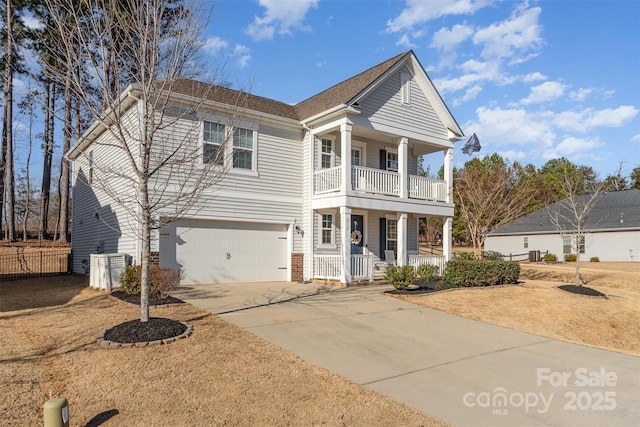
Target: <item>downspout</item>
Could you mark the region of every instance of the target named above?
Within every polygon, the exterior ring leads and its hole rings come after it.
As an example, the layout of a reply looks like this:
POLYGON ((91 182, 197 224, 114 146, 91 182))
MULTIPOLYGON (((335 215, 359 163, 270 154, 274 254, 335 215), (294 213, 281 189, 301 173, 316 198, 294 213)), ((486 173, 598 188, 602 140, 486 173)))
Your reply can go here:
POLYGON ((312 129, 304 122, 302 122, 302 127, 308 132, 310 153, 309 160, 309 185, 308 189, 309 193, 308 202, 309 203, 308 210, 308 218, 309 230, 307 234, 308 236, 309 270, 309 276, 307 279, 312 280, 314 277, 314 239, 315 233, 313 209, 312 208, 312 202, 314 187, 314 176, 315 140, 315 135, 312 129))

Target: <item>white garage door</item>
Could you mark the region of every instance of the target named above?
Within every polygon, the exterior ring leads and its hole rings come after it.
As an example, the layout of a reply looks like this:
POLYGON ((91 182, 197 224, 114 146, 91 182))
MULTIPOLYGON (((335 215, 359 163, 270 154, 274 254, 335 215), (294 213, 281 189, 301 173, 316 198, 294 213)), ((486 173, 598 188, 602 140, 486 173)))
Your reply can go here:
POLYGON ((214 221, 182 220, 171 225, 160 232, 160 261, 161 265, 181 268, 184 272, 183 284, 196 283, 220 283, 270 281, 287 281, 287 236, 286 225, 272 224, 214 221))

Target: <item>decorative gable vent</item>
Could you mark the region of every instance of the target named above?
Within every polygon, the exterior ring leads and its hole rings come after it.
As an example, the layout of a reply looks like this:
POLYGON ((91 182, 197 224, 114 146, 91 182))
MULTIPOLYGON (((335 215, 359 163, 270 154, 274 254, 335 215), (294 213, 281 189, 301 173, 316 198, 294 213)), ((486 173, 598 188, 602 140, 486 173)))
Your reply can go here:
POLYGON ((401 103, 405 105, 410 105, 410 89, 411 75, 407 72, 400 72, 401 86, 401 103))

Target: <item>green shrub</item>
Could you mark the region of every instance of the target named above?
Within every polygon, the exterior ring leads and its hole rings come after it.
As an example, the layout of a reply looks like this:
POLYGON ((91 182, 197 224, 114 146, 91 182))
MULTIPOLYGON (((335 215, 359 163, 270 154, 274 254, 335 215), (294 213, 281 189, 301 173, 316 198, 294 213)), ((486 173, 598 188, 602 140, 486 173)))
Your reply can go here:
POLYGON ((388 266, 384 276, 396 289, 404 289, 413 284, 415 277, 415 269, 411 266, 404 266, 400 267, 392 266, 388 266))
POLYGON ((494 251, 484 251, 483 254, 483 258, 484 260, 497 261, 501 261, 503 260, 503 256, 500 252, 494 251))
POLYGON ((438 266, 434 265, 422 265, 417 268, 417 274, 422 280, 431 282, 439 279, 438 271, 438 266))
POLYGON ((471 287, 499 285, 518 282, 520 271, 520 266, 518 262, 514 261, 500 261, 478 260, 467 261, 454 259, 447 263, 443 276, 442 281, 454 286, 471 287))
POLYGON ((576 262, 577 260, 577 256, 574 254, 565 254, 564 257, 564 261, 567 262, 576 262))
POLYGON ((557 261, 557 257, 556 255, 551 253, 544 254, 543 261, 548 262, 555 262, 557 261))
POLYGON ((475 255, 473 252, 459 251, 458 252, 454 252, 452 255, 452 259, 455 260, 472 261, 476 259, 475 255))
POLYGON ((591 257, 590 260, 590 262, 600 262, 599 257, 591 257))
MULTIPOLYGON (((180 270, 162 266, 152 265, 150 268, 150 297, 166 298, 173 288, 179 285, 180 280, 182 277, 180 270)), ((120 290, 128 295, 141 294, 141 266, 127 266, 125 270, 121 273, 120 282, 120 290)))

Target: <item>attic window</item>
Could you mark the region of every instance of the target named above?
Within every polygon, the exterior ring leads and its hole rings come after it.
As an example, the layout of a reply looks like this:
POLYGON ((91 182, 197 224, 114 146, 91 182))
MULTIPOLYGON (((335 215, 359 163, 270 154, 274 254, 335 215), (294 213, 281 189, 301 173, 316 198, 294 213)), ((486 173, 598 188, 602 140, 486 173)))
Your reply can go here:
POLYGON ((410 97, 411 77, 408 72, 400 72, 401 86, 401 103, 404 105, 410 105, 410 97))

